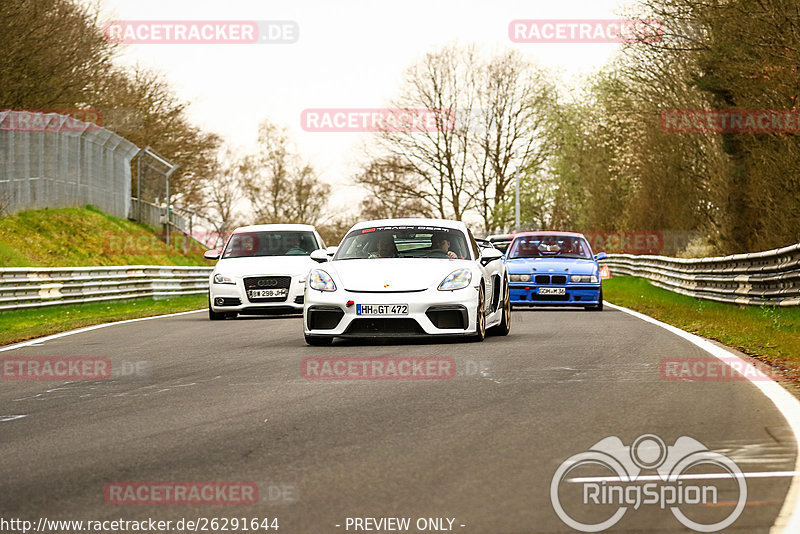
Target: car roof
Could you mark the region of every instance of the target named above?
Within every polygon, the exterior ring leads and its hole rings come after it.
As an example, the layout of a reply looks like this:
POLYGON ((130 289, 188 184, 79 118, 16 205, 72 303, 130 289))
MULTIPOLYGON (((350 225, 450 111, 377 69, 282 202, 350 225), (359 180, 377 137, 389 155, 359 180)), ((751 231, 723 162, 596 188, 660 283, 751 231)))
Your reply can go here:
POLYGON ((242 226, 235 229, 233 233, 263 231, 315 231, 315 227, 313 225, 303 224, 261 224, 255 225, 242 226))
POLYGON ((585 238, 584 234, 575 232, 555 231, 530 231, 528 232, 521 232, 513 234, 513 237, 526 236, 555 236, 578 237, 585 238))
POLYGON ((414 225, 442 227, 447 228, 460 230, 466 233, 467 227, 463 222, 459 221, 445 219, 423 218, 397 218, 395 219, 382 219, 359 222, 352 227, 351 230, 357 230, 366 228, 388 226, 410 226, 414 225))

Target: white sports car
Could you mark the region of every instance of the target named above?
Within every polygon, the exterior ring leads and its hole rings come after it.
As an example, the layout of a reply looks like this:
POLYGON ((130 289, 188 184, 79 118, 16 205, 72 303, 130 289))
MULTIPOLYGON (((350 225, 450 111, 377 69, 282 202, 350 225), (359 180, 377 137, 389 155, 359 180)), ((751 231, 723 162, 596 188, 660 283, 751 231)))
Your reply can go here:
POLYGON ((331 259, 324 249, 313 252, 310 257, 321 264, 309 273, 306 285, 303 319, 305 339, 309 345, 328 345, 335 337, 428 336, 464 336, 483 341, 486 333, 504 335, 509 333, 511 316, 508 279, 500 250, 479 247, 468 228, 462 222, 436 219, 388 219, 358 223, 348 232, 331 259))
POLYGON ((271 224, 240 227, 231 234, 223 250, 212 250, 205 253, 206 259, 219 259, 209 279, 209 318, 214 321, 240 314, 298 313, 303 310, 303 299, 306 276, 311 268, 317 265, 310 257, 311 252, 324 246, 323 240, 313 226, 297 224, 271 224))

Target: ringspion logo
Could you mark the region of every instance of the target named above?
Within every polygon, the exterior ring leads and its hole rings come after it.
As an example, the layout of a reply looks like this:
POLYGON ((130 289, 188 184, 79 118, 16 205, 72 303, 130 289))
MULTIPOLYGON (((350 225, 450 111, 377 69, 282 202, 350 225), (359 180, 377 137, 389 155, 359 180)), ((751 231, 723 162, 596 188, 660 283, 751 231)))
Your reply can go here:
POLYGON ((667 446, 661 438, 653 434, 642 434, 628 447, 616 436, 607 437, 593 445, 586 451, 571 456, 558 467, 551 481, 550 495, 554 511, 565 524, 580 532, 599 532, 615 526, 628 511, 634 512, 643 506, 651 506, 669 510, 682 525, 698 532, 717 532, 733 524, 743 511, 747 500, 747 486, 745 478, 739 467, 725 455, 710 450, 697 440, 686 436, 679 437, 672 446, 667 446), (720 506, 722 502, 731 501, 731 495, 735 495, 734 506, 720 506), (578 476, 582 469, 589 476, 578 476))

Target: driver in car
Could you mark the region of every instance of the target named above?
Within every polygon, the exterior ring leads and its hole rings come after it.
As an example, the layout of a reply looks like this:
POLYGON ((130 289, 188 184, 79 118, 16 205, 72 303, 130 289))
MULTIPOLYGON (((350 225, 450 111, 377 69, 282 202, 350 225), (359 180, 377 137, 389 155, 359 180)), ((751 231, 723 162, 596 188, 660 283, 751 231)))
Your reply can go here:
POLYGON ((442 253, 451 259, 458 259, 458 255, 454 251, 450 250, 451 243, 448 234, 442 232, 438 232, 433 235, 431 240, 432 242, 431 254, 442 253))

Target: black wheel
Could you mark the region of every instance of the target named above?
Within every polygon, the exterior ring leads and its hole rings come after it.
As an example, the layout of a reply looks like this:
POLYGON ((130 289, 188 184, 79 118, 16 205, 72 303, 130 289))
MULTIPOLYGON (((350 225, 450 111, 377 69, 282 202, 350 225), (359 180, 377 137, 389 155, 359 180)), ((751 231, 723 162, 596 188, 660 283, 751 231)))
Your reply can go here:
POLYGON ((311 336, 304 333, 305 341, 309 346, 326 346, 331 344, 333 340, 333 337, 321 336, 311 336))
POLYGON ((510 292, 507 280, 505 283, 504 300, 502 308, 502 315, 501 322, 497 325, 489 329, 487 333, 491 335, 497 335, 504 336, 509 335, 511 323, 511 309, 510 292))
POLYGON ((485 294, 483 284, 480 287, 478 298, 478 305, 476 313, 476 326, 477 324, 476 332, 472 337, 472 341, 482 342, 485 338, 486 334, 485 321, 485 294))
POLYGON ((599 302, 597 305, 585 308, 588 310, 595 311, 603 311, 603 293, 602 288, 601 286, 599 297, 599 302))
POLYGON ((209 299, 209 306, 208 311, 210 320, 224 320, 226 316, 227 315, 223 312, 214 312, 211 307, 210 296, 209 299))

